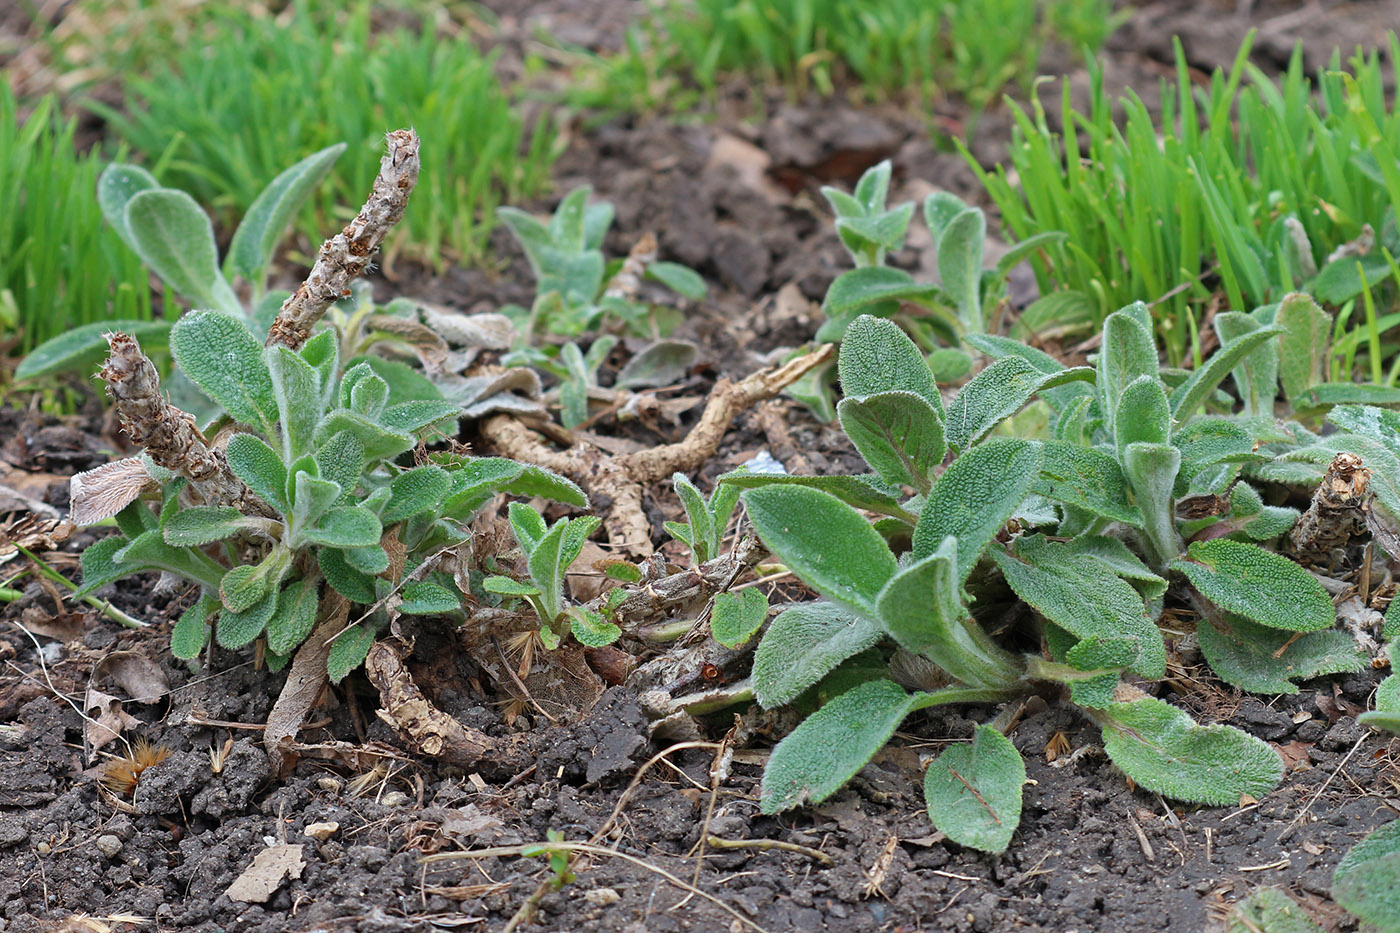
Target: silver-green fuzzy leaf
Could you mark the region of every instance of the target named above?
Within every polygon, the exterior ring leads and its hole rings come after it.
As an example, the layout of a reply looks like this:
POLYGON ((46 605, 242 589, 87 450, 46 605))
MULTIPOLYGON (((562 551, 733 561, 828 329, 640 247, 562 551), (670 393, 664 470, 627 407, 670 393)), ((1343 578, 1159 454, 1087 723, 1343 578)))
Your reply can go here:
POLYGON ((926 773, 924 789, 930 818, 934 826, 956 844, 995 854, 1005 851, 1020 820, 1022 808, 1022 788, 1026 781, 1025 766, 1019 752, 1005 735, 989 726, 978 726, 971 743, 951 746, 931 762, 926 773))

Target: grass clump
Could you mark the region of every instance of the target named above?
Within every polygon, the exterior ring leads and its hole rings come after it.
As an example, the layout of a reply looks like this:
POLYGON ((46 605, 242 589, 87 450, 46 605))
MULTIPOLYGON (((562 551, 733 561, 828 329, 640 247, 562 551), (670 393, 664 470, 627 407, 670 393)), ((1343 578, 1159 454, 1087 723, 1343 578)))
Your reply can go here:
MULTIPOLYGON (((1085 331, 1098 326, 1111 310, 1140 298, 1153 301, 1157 330, 1173 363, 1201 355, 1197 324, 1204 305, 1222 291, 1229 307, 1239 309, 1269 304, 1300 288, 1337 311, 1338 337, 1360 329, 1369 350, 1370 376, 1381 382, 1381 358, 1395 351, 1379 338, 1400 323, 1400 317, 1375 313, 1375 300, 1393 302, 1400 239, 1394 209, 1400 197, 1400 115, 1387 100, 1379 53, 1354 56, 1345 71, 1339 54, 1310 81, 1299 50, 1278 82, 1247 62, 1251 39, 1246 39, 1229 71, 1217 70, 1206 88, 1193 88, 1178 44, 1176 84, 1163 82, 1161 119, 1132 91, 1116 106, 1104 90, 1102 70, 1091 63, 1091 97, 1088 112, 1074 110, 1065 85, 1061 105, 1062 124, 1074 132, 1053 132, 1038 100, 1029 113, 1018 107, 1010 164, 989 173, 974 165, 1002 214, 1005 231, 1020 240, 1049 230, 1066 231, 1069 239, 1046 250, 1037 267, 1041 290, 1070 289, 1086 312, 1078 323, 1085 331)), ((1400 47, 1392 34, 1389 54, 1393 63, 1400 47)), ((1063 322, 1026 322, 1033 329, 1063 322)))
POLYGON ((357 180, 372 175, 385 126, 416 125, 431 133, 435 144, 425 155, 419 189, 424 192, 388 246, 388 256, 408 251, 440 268, 448 261, 481 261, 498 204, 523 200, 544 189, 558 148, 552 122, 528 125, 493 72, 494 56, 482 54, 468 39, 440 37, 426 19, 418 30, 375 31, 369 3, 357 3, 342 17, 330 3, 297 3, 286 16, 273 21, 242 10, 215 11, 219 36, 205 44, 190 45, 155 63, 150 73, 126 81, 126 113, 99 106, 122 140, 150 160, 162 159, 158 179, 231 216, 242 214, 285 162, 286 151, 314 151, 344 140, 350 145, 330 179, 299 217, 297 229, 314 242, 317 231, 344 221, 336 206, 358 201, 357 180))
POLYGON ((1009 83, 1028 87, 1048 38, 1096 51, 1118 22, 1106 0, 815 0, 673 0, 654 4, 648 17, 630 32, 624 53, 602 61, 602 70, 590 87, 576 93, 584 104, 609 108, 624 100, 634 109, 649 110, 665 105, 682 109, 689 100, 675 77, 713 99, 723 79, 741 72, 803 93, 810 89, 828 96, 850 81, 867 100, 886 100, 913 91, 924 102, 949 94, 964 98, 979 112, 1009 83))
POLYGON ((0 214, 0 339, 16 339, 22 352, 76 326, 113 317, 148 321, 151 316, 151 294, 144 266, 103 223, 95 184, 103 162, 94 154, 78 156, 74 144, 75 120, 60 117, 54 98, 41 99, 25 121, 20 120, 14 96, 7 85, 0 85, 0 202, 7 206, 0 214))

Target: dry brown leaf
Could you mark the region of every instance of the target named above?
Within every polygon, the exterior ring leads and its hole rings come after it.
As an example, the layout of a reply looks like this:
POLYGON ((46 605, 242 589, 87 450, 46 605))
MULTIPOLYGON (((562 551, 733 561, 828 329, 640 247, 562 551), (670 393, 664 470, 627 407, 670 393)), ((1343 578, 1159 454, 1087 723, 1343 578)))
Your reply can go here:
POLYGON ((119 686, 131 700, 146 705, 157 703, 169 693, 169 683, 163 669, 149 658, 131 651, 118 651, 106 655, 95 668, 92 675, 94 682, 108 677, 119 686))
POLYGON ((121 732, 134 727, 140 723, 123 709, 121 699, 89 686, 84 703, 85 713, 89 717, 85 724, 85 738, 91 750, 95 752, 116 740, 121 732))
POLYGON ((258 853, 251 864, 223 893, 231 900, 246 903, 266 903, 285 880, 300 878, 305 865, 302 853, 302 845, 284 844, 269 847, 258 853))

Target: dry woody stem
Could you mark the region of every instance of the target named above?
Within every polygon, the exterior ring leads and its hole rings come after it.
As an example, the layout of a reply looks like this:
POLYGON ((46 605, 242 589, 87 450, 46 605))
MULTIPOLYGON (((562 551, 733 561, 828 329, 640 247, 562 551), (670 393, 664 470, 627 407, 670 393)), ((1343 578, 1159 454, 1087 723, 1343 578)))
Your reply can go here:
POLYGON ((312 328, 330 306, 347 295, 350 282, 365 272, 374 254, 394 225, 401 219, 419 173, 419 138, 412 129, 401 129, 387 134, 388 152, 383 158, 370 195, 359 213, 340 233, 323 244, 315 264, 302 285, 286 300, 269 330, 266 346, 283 345, 295 350, 300 348, 310 336, 312 328))
POLYGON ((107 385, 121 428, 134 443, 143 448, 155 463, 186 477, 197 492, 210 504, 242 504, 252 499, 248 489, 230 470, 221 452, 213 448, 197 428, 193 416, 172 405, 160 392, 159 376, 152 362, 143 354, 137 341, 128 334, 107 334, 110 350, 109 357, 100 374, 107 385))
POLYGON ((642 556, 651 555, 650 527, 642 504, 642 486, 668 477, 676 471, 690 472, 714 455, 725 432, 740 412, 777 394, 834 354, 835 347, 829 344, 781 366, 762 370, 734 383, 724 379, 715 385, 700 420, 683 441, 618 456, 604 456, 581 442, 561 452, 547 446, 524 424, 508 415, 497 415, 483 422, 480 433, 503 455, 544 466, 570 477, 587 490, 599 511, 608 510, 604 522, 610 543, 642 556))

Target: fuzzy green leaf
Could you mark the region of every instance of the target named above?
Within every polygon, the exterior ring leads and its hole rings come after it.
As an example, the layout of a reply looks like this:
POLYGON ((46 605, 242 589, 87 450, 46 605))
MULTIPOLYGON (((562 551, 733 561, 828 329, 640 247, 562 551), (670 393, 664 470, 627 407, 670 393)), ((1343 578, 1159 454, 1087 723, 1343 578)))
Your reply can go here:
POLYGON ((647 264, 645 275, 647 279, 659 282, 683 297, 695 301, 700 301, 705 297, 707 290, 704 278, 689 267, 678 263, 663 261, 658 261, 647 264))
POLYGON ((600 613, 585 609, 571 610, 571 619, 570 632, 577 641, 586 647, 602 647, 616 642, 622 633, 620 627, 606 620, 600 613))
POLYGON ((1090 556, 1109 567, 1113 572, 1133 585, 1148 600, 1156 599, 1165 593, 1167 586, 1166 580, 1150 571, 1146 564, 1119 539, 1105 536, 1081 534, 1068 543, 1069 549, 1073 552, 1090 556))
POLYGON ((398 608, 402 614, 428 615, 452 612, 462 609, 461 599, 456 593, 444 586, 430 581, 413 581, 404 585, 402 592, 403 599, 398 608))
MULTIPOLYGON (((315 525, 343 494, 339 484, 333 481, 320 479, 303 469, 296 468, 292 481, 293 485, 292 506, 292 527, 298 531, 303 531, 315 525)), ((314 468, 314 460, 309 464, 314 468)))
POLYGON ((211 613, 219 610, 219 601, 212 596, 203 595, 180 616, 171 633, 171 653, 180 660, 190 660, 197 657, 203 650, 209 639, 209 618, 211 613))
POLYGON ((338 548, 365 547, 377 545, 383 532, 379 517, 366 509, 354 506, 344 506, 331 509, 321 516, 314 527, 302 530, 301 538, 309 543, 338 548))
POLYGON ((267 645, 269 650, 280 655, 289 655, 309 636, 315 624, 319 600, 319 590, 315 578, 304 578, 284 587, 278 599, 276 614, 269 620, 267 627, 267 645))
POLYGON ((1159 370, 1156 348, 1150 331, 1132 312, 1139 306, 1144 312, 1146 307, 1139 303, 1109 315, 1104 322, 1101 346, 1097 362, 1097 384, 1102 408, 1111 430, 1121 395, 1132 382, 1144 375, 1155 379, 1159 370))
POLYGON ((261 635, 276 611, 279 593, 275 586, 260 599, 242 611, 231 611, 226 608, 219 613, 216 629, 218 643, 224 648, 233 649, 244 647, 261 635))
POLYGON ((1313 922, 1304 908, 1280 888, 1268 887, 1253 891, 1249 896, 1235 904, 1224 933, 1320 933, 1325 933, 1322 927, 1313 922))
POLYGON ((714 598, 710 621, 712 633, 716 641, 728 648, 735 648, 747 642, 762 626, 768 612, 768 599, 759 589, 750 588, 735 592, 720 593, 714 598))
POLYGON ((868 266, 845 271, 833 281, 825 296, 822 307, 829 318, 838 319, 886 301, 915 300, 926 299, 937 291, 932 286, 915 281, 911 275, 903 270, 882 266, 868 266))
POLYGON ((527 558, 530 577, 541 590, 539 601, 547 617, 539 621, 549 627, 562 613, 562 588, 568 563, 564 555, 570 519, 559 519, 536 543, 527 558))
POLYGON ((406 431, 393 430, 352 411, 341 409, 329 413, 317 426, 314 436, 314 444, 318 447, 327 443, 331 437, 343 431, 350 431, 362 445, 366 459, 370 461, 390 459, 413 448, 415 444, 414 436, 406 431))
POLYGON ((354 498, 366 464, 363 447, 353 432, 343 431, 333 436, 315 451, 314 456, 320 478, 340 486, 341 494, 337 501, 343 504, 354 498))
POLYGON ((460 414, 460 407, 456 403, 429 399, 406 402, 386 408, 379 419, 380 423, 391 429, 399 431, 416 431, 441 420, 460 414))
POLYGON ((272 435, 278 418, 278 408, 272 378, 264 361, 262 345, 239 320, 217 312, 199 310, 184 314, 171 331, 171 350, 180 369, 211 399, 223 407, 236 421, 260 427, 266 435, 272 435))
POLYGON ((124 550, 130 543, 130 539, 120 535, 114 535, 95 542, 84 550, 81 557, 82 585, 74 594, 75 599, 86 596, 98 588, 130 574, 137 572, 143 568, 124 565, 115 559, 116 555, 124 550))
POLYGON ((833 496, 818 490, 796 486, 768 486, 747 491, 742 495, 749 516, 765 545, 807 585, 833 600, 872 617, 876 616, 876 601, 883 586, 895 574, 896 561, 882 537, 859 513, 833 496))
POLYGON ((926 773, 924 787, 929 816, 934 826, 956 844, 995 854, 1005 851, 1020 821, 1022 806, 1022 788, 1026 781, 1025 766, 1019 752, 1006 736, 990 726, 978 726, 971 743, 952 745, 931 762, 926 773))
POLYGON ((1336 611, 1329 596, 1319 581, 1297 564, 1282 555, 1265 550, 1254 544, 1225 539, 1191 543, 1185 560, 1176 561, 1172 566, 1186 575, 1199 592, 1217 606, 1268 627, 1295 632, 1307 632, 1330 628, 1336 623, 1336 611))
POLYGON ((683 380, 699 355, 698 347, 689 341, 666 339, 653 342, 630 359, 619 372, 614 382, 614 388, 629 389, 670 386, 683 380))
POLYGON ((682 504, 691 530, 692 549, 698 548, 699 552, 696 556, 697 562, 703 562, 718 555, 711 553, 711 544, 717 540, 717 534, 706 501, 698 490, 683 473, 676 472, 672 478, 672 485, 682 504))
POLYGON ((1155 376, 1140 376, 1122 390, 1114 420, 1116 445, 1120 456, 1129 443, 1165 444, 1170 440, 1172 419, 1168 398, 1159 378, 1155 376))
POLYGON ((927 492, 946 451, 943 425, 937 412, 920 394, 904 391, 887 391, 856 399, 847 397, 838 404, 838 413, 842 427, 851 441, 874 471, 887 483, 912 485, 921 492, 927 492))
POLYGON ((1216 389, 1233 368, 1258 347, 1283 331, 1277 327, 1266 327, 1243 335, 1219 348, 1203 366, 1192 372, 1191 376, 1171 393, 1171 407, 1173 416, 1184 419, 1194 413, 1216 389))
POLYGON ((1126 636, 1137 640, 1140 654, 1132 668, 1147 678, 1160 678, 1165 671, 1166 657, 1162 636, 1148 615, 1141 595, 1103 562, 1087 554, 1077 553, 1063 543, 1036 536, 1019 540, 1013 554, 995 548, 991 553, 1015 593, 1049 620, 1080 639, 1126 636))
POLYGON ((1136 526, 1142 525, 1142 514, 1131 500, 1125 478, 1117 460, 1100 450, 1062 441, 1050 440, 1042 443, 1043 458, 1039 475, 1030 488, 1032 492, 1085 509, 1097 515, 1136 526))
POLYGON ((718 480, 721 489, 732 488, 736 491, 774 485, 791 485, 808 487, 826 492, 856 508, 904 519, 913 524, 913 517, 903 510, 896 492, 873 475, 857 476, 832 475, 824 476, 804 476, 742 472, 723 474, 718 480))
POLYGON ((1329 674, 1359 671, 1365 669, 1367 659, 1349 633, 1335 629, 1312 632, 1303 635, 1255 624, 1239 617, 1230 619, 1230 632, 1222 632, 1213 625, 1203 621, 1197 628, 1201 650, 1212 669, 1223 681, 1248 692, 1270 694, 1296 694, 1300 690, 1291 682, 1329 674))
MULTIPOLYGON (((502 459, 503 463, 512 464, 518 470, 514 476, 500 485, 501 490, 513 495, 531 497, 541 497, 581 508, 589 508, 588 496, 572 481, 547 469, 529 464, 522 464, 502 459)), ((487 460, 495 461, 501 458, 483 458, 469 463, 467 470, 487 460)))
POLYGON ((371 546, 341 549, 347 564, 358 571, 373 576, 381 574, 388 569, 390 563, 388 555, 384 548, 376 545, 371 546))
POLYGON ((1367 923, 1373 924, 1383 933, 1396 933, 1400 928, 1400 819, 1382 826, 1353 847, 1337 866, 1333 879, 1332 894, 1336 902, 1367 923))
POLYGON ((239 275, 259 289, 275 250, 301 206, 346 148, 346 143, 339 143, 307 156, 283 171, 258 195, 245 214, 229 245, 225 266, 229 276, 239 275))
POLYGON ((540 595, 541 589, 531 583, 519 581, 512 578, 500 575, 493 575, 485 578, 482 582, 482 587, 485 591, 499 595, 516 596, 529 596, 540 595))
POLYGON ((944 228, 937 242, 937 264, 944 291, 953 300, 965 329, 972 331, 982 330, 982 314, 980 293, 983 255, 986 236, 985 214, 978 208, 970 208, 953 217, 944 228))
POLYGON ((373 604, 376 600, 376 590, 373 576, 354 568, 348 561, 343 551, 335 548, 322 548, 317 551, 317 561, 319 568, 332 588, 351 602, 364 605, 373 604))
POLYGON ((1105 749, 1111 759, 1141 787, 1178 800, 1218 806, 1238 804, 1243 793, 1259 799, 1275 787, 1283 775, 1283 763, 1277 753, 1264 741, 1225 725, 1199 726, 1187 713, 1158 699, 1144 698, 1127 703, 1114 703, 1101 716, 1105 749))
POLYGON ((895 323, 884 319, 863 315, 852 322, 843 339, 838 360, 838 370, 843 392, 847 398, 864 398, 884 391, 909 391, 921 396, 940 416, 943 412, 941 396, 934 378, 917 346, 895 323))
POLYGON ((17 383, 55 373, 87 370, 106 356, 109 347, 104 335, 114 332, 124 333, 136 339, 147 353, 163 349, 167 346, 172 325, 169 321, 103 320, 77 326, 48 340, 36 347, 22 359, 15 371, 14 378, 17 383))
POLYGON ((934 554, 900 570, 882 590, 878 603, 879 619, 885 630, 908 651, 924 655, 962 684, 974 687, 996 689, 1014 688, 1020 672, 1016 661, 992 642, 980 625, 970 618, 961 602, 958 574, 958 540, 950 534, 934 554))
POLYGON ((803 722, 774 749, 764 773, 760 794, 760 811, 769 815, 806 803, 819 804, 837 791, 879 751, 906 716, 917 710, 946 703, 986 700, 984 692, 955 688, 911 695, 890 680, 873 680, 844 691, 803 722))
POLYGON ((1370 727, 1400 735, 1400 675, 1390 674, 1377 688, 1375 700, 1376 709, 1362 713, 1357 717, 1359 722, 1370 727))
POLYGON ((271 377, 277 407, 285 461, 291 462, 311 451, 314 434, 322 414, 320 376, 311 364, 294 351, 284 346, 279 345, 267 348, 264 358, 267 370, 271 377))
POLYGON ((357 624, 351 626, 337 637, 331 644, 327 660, 328 677, 332 683, 338 683, 363 662, 375 638, 375 632, 366 624, 357 624))
POLYGON ((819 602, 796 605, 786 609, 774 618, 755 652, 752 676, 756 698, 764 708, 771 709, 791 702, 842 662, 874 645, 884 635, 879 626, 869 619, 836 604, 819 602))
POLYGON ((189 299, 196 308, 214 309, 225 315, 241 314, 241 307, 218 268, 216 247, 212 224, 200 206, 188 193, 174 189, 158 188, 138 192, 125 204, 124 225, 134 250, 151 269, 177 292, 189 299))
POLYGON ((523 503, 513 502, 508 505, 508 518, 517 541, 523 551, 527 556, 534 551, 537 545, 549 529, 543 517, 533 508, 523 503))
POLYGON ((227 460, 234 473, 257 495, 275 509, 284 514, 291 510, 286 496, 287 472, 281 457, 259 438, 250 434, 238 433, 230 437, 225 451, 227 460))
POLYGON ((958 584, 965 582, 986 547, 1024 499, 1041 469, 1042 455, 1039 445, 1021 439, 993 438, 957 458, 944 472, 927 498, 913 537, 913 554, 916 559, 927 557, 941 546, 945 537, 952 535, 958 539, 958 584))
MULTIPOLYGON (((1266 340, 1241 358, 1230 373, 1242 402, 1243 413, 1248 416, 1272 415, 1274 400, 1278 392, 1279 355, 1277 341, 1266 340)), ((1263 323, 1253 315, 1240 312, 1221 312, 1214 317, 1214 325, 1222 345, 1226 346, 1245 335, 1261 329, 1263 323)), ((1279 338, 1287 336, 1280 327, 1279 338)))
POLYGON ((255 522, 246 517, 237 509, 230 506, 211 507, 206 505, 182 508, 165 522, 162 531, 165 542, 173 546, 202 546, 229 537, 255 522))
POLYGON ((1300 293, 1292 293, 1284 297, 1279 305, 1275 320, 1283 332, 1278 335, 1279 379, 1287 399, 1296 403, 1309 388, 1323 381, 1329 338, 1333 325, 1332 316, 1322 309, 1311 296, 1300 293))
POLYGON ((948 445, 963 452, 993 429, 998 422, 1019 410, 1032 396, 1046 376, 1030 363, 1018 357, 1007 357, 994 362, 962 387, 949 406, 945 417, 948 445))
POLYGON ((105 220, 112 226, 124 243, 134 251, 136 247, 126 220, 126 208, 129 201, 139 193, 160 188, 158 180, 147 170, 137 165, 122 163, 110 163, 99 176, 97 187, 97 200, 105 220))
POLYGON ((390 484, 391 498, 381 517, 383 524, 388 525, 437 508, 450 489, 452 481, 447 471, 433 464, 411 469, 395 477, 390 484))

